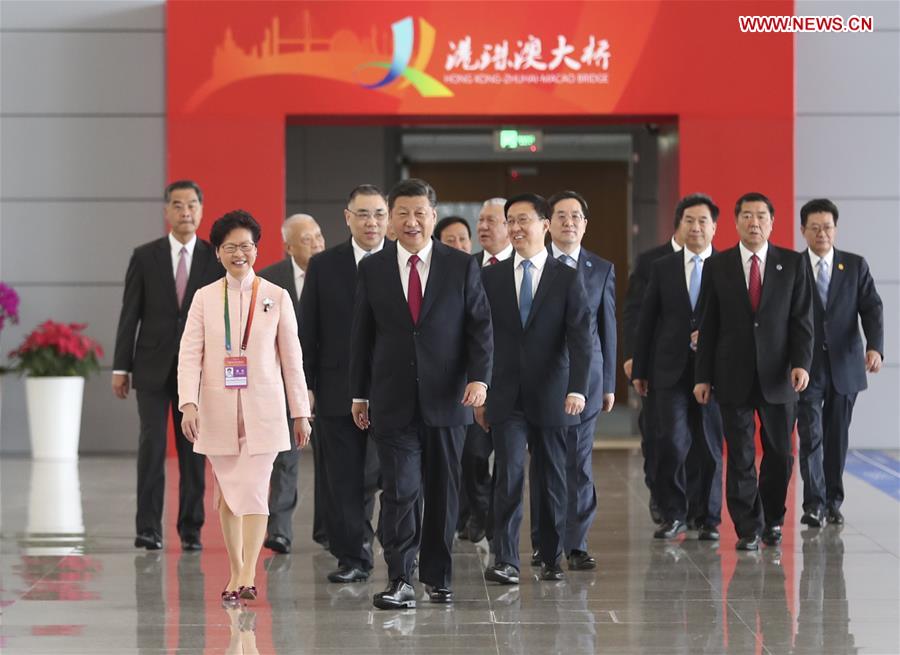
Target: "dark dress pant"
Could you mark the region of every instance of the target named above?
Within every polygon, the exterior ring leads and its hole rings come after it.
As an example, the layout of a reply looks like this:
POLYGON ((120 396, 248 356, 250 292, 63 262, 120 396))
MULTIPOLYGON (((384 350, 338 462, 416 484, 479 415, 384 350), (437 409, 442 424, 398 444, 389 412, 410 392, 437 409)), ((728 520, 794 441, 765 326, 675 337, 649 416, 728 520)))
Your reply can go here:
POLYGON ((652 390, 641 401, 641 407, 638 418, 638 425, 641 436, 640 444, 644 462, 643 468, 645 485, 650 492, 651 501, 657 501, 656 478, 658 463, 658 456, 656 452, 656 442, 657 422, 655 412, 655 405, 652 390))
POLYGON ((489 459, 493 449, 491 435, 483 431, 479 425, 474 423, 467 428, 462 458, 462 481, 460 497, 460 510, 457 525, 461 531, 469 520, 477 526, 486 528, 492 500, 493 483, 489 459))
MULTIPOLYGON (((292 543, 293 539, 293 516, 298 503, 298 481, 299 475, 300 453, 296 448, 292 429, 290 429, 291 448, 286 451, 279 452, 274 461, 270 482, 269 501, 269 515, 267 523, 267 533, 270 537, 275 536, 282 536, 292 543)), ((314 426, 313 438, 316 438, 314 426)), ((289 424, 293 424, 289 418, 289 424)))

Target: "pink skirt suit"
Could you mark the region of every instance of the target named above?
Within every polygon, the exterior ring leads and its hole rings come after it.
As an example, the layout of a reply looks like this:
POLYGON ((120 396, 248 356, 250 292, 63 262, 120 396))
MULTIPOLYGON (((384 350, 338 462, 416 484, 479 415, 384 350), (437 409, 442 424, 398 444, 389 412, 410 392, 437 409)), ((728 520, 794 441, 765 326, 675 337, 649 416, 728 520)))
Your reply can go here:
POLYGON ((242 281, 226 273, 232 348, 230 353, 225 349, 224 295, 222 279, 204 287, 195 294, 180 345, 178 368, 179 409, 192 402, 199 408, 199 436, 194 445, 194 451, 206 455, 212 466, 216 483, 216 506, 223 499, 234 515, 268 514, 268 493, 272 466, 277 453, 291 447, 285 404, 285 396, 292 417, 310 417, 310 409, 293 304, 287 291, 261 278, 247 348, 242 354, 248 359, 247 388, 228 390, 225 386, 225 357, 239 355, 247 320, 255 274, 251 271, 242 281))

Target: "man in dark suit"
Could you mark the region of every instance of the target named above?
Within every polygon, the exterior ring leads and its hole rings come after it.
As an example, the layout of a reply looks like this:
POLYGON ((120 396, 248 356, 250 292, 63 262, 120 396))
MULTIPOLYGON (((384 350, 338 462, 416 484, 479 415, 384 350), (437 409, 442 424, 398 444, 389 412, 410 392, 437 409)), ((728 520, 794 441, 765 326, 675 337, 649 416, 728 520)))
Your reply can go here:
POLYGON ((362 431, 368 428, 370 415, 382 473, 382 538, 390 581, 385 591, 374 595, 374 605, 382 610, 415 607, 415 592, 411 580, 417 549, 419 553, 419 579, 426 584, 431 602, 452 603, 452 545, 457 519, 461 454, 467 425, 472 421, 472 406, 482 406, 490 380, 493 343, 490 313, 477 264, 470 256, 432 240, 436 216, 436 193, 426 181, 410 178, 397 184, 389 194, 389 214, 398 241, 360 263, 351 333, 350 382, 353 420, 362 431), (417 521, 420 490, 424 493, 424 512, 421 523, 417 521))
POLYGON ((739 539, 738 550, 758 550, 760 537, 769 546, 780 544, 787 491, 792 469, 791 436, 795 424, 798 395, 808 385, 813 345, 812 303, 808 259, 793 251, 771 245, 768 240, 774 222, 774 209, 768 198, 758 193, 744 194, 735 205, 736 226, 740 239, 738 245, 709 259, 704 268, 701 290, 701 315, 695 375, 694 397, 702 404, 708 404, 713 386, 720 406, 728 450, 726 484, 727 505, 739 539), (755 416, 759 416, 763 451, 758 483, 755 465, 755 416))
POLYGON ((543 197, 528 193, 507 200, 506 213, 515 256, 482 272, 495 332, 494 379, 486 406, 475 411, 481 427, 492 432, 495 452, 494 527, 492 548, 496 562, 485 571, 485 579, 503 584, 519 584, 519 534, 523 513, 526 449, 530 449, 535 471, 530 484, 539 488, 541 580, 561 580, 564 576, 561 568, 566 528, 566 475, 567 427, 579 424, 588 391, 591 356, 590 318, 582 278, 575 270, 550 257, 544 243, 549 228, 548 207, 543 197))
POLYGON ((663 523, 653 536, 669 539, 687 531, 690 518, 696 519, 699 540, 718 540, 721 509, 722 427, 718 405, 712 397, 707 405, 699 405, 693 395, 695 358, 700 308, 698 302, 705 261, 713 254, 712 242, 720 210, 709 196, 693 194, 681 199, 676 208, 685 239, 683 251, 657 259, 651 267, 651 276, 642 305, 634 354, 632 385, 643 398, 652 387, 658 426, 656 450, 658 454, 657 486, 663 523), (699 507, 690 507, 692 485, 698 489, 699 507), (696 470, 688 470, 689 453, 693 453, 699 465, 696 470))
POLYGON ((200 532, 204 521, 205 458, 195 453, 181 432, 181 413, 178 409, 176 372, 179 344, 193 296, 196 290, 222 277, 224 272, 211 245, 195 236, 202 217, 202 191, 195 182, 182 180, 169 184, 165 191, 165 216, 172 230, 167 236, 136 248, 130 260, 126 276, 113 363, 112 390, 119 399, 126 398, 132 385, 135 389, 140 420, 140 431, 137 461, 137 502, 135 546, 153 550, 162 548, 162 518, 165 483, 165 460, 167 433, 167 413, 172 415, 179 466, 179 505, 177 525, 183 550, 201 550, 200 532))
MULTIPOLYGON (((325 242, 320 227, 314 218, 307 214, 295 214, 285 219, 281 229, 286 258, 259 271, 261 277, 287 290, 293 302, 299 325, 299 299, 305 286, 306 273, 311 257, 325 249, 325 242)), ((292 550, 293 530, 292 520, 298 501, 298 479, 300 450, 292 449, 278 453, 273 466, 270 484, 268 530, 263 546, 278 553, 288 553, 292 550)), ((325 478, 324 467, 321 463, 317 440, 313 446, 314 470, 314 485, 313 540, 327 547, 328 542, 324 516, 325 478)))
MULTIPOLYGON (((634 346, 643 297, 650 278, 651 265, 656 259, 682 250, 684 241, 681 232, 680 222, 676 216, 675 231, 669 241, 642 253, 637 257, 633 270, 629 278, 627 293, 623 309, 623 369, 627 378, 632 379, 632 373, 634 346)), ((650 493, 649 507, 652 520, 658 524, 662 522, 658 496, 655 486, 658 457, 654 449, 656 444, 656 425, 654 404, 651 393, 642 400, 638 423, 641 434, 641 449, 644 460, 644 481, 650 493)))
POLYGON ((315 435, 322 457, 327 484, 325 520, 330 552, 338 559, 338 568, 327 576, 332 583, 350 583, 367 580, 373 565, 373 531, 369 509, 373 506, 377 479, 377 458, 369 444, 368 431, 359 429, 350 415, 349 375, 350 335, 358 264, 365 258, 383 249, 388 215, 386 200, 378 187, 366 184, 353 188, 343 215, 351 234, 350 239, 312 258, 307 269, 306 281, 300 303, 299 335, 302 346, 307 383, 315 401, 315 435))
POLYGON ((834 248, 839 213, 835 204, 827 199, 813 199, 801 207, 801 225, 814 281, 813 305, 815 341, 809 385, 800 397, 798 421, 800 469, 803 482, 803 523, 815 527, 821 527, 826 520, 838 524, 844 523, 840 508, 844 496, 842 478, 848 445, 850 421, 857 394, 867 388, 866 372, 877 373, 882 367, 884 335, 882 303, 864 257, 834 248), (865 353, 859 331, 860 320, 866 339, 865 353))
MULTIPOLYGON (((579 271, 586 292, 590 317, 592 349, 590 378, 586 404, 578 424, 567 429, 567 512, 564 550, 570 570, 589 570, 596 567, 596 561, 587 550, 587 536, 596 513, 597 501, 593 478, 592 458, 595 427, 599 413, 611 411, 614 404, 616 352, 615 273, 612 263, 581 247, 587 224, 588 206, 584 197, 574 191, 561 191, 548 200, 550 215, 549 231, 551 239, 549 249, 551 257, 579 271)), ((531 511, 532 565, 539 565, 540 489, 533 484, 530 488, 531 511)), ((535 459, 531 459, 532 478, 535 459)))

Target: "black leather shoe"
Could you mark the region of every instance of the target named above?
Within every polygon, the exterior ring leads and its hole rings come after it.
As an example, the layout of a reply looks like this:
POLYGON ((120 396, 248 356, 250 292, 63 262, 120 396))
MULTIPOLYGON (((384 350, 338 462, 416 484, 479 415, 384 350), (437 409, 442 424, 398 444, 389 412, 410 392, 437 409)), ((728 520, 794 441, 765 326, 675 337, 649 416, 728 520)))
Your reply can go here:
POLYGON ((140 548, 144 548, 148 550, 159 550, 163 547, 161 535, 153 531, 144 531, 137 534, 134 543, 135 547, 140 548))
POLYGON ((437 604, 452 604, 453 600, 453 593, 451 589, 447 587, 436 587, 426 586, 426 591, 429 597, 430 602, 437 604))
POLYGON ((776 526, 770 526, 766 528, 762 536, 762 542, 768 546, 776 546, 781 543, 782 537, 782 530, 781 526, 774 525, 776 526))
POLYGON ((485 527, 470 519, 467 525, 467 535, 469 540, 474 543, 477 543, 484 539, 486 535, 485 527))
POLYGON ((542 562, 540 555, 540 551, 535 549, 532 553, 530 563, 532 567, 537 567, 541 566, 542 562))
POLYGON ((373 604, 376 608, 389 610, 404 609, 411 609, 416 607, 415 591, 414 587, 402 578, 397 578, 389 583, 385 591, 375 594, 373 598, 373 604))
POLYGON ((667 521, 661 525, 659 529, 654 532, 654 538, 659 539, 672 539, 685 532, 687 529, 685 522, 677 519, 673 520, 667 521))
POLYGON ((834 507, 829 507, 826 511, 827 522, 832 524, 839 525, 844 524, 844 518, 842 514, 838 508, 834 507))
POLYGON ((574 550, 569 554, 568 561, 569 570, 592 570, 596 568, 596 560, 587 552, 578 550, 574 550))
POLYGON ((181 544, 182 550, 186 552, 193 551, 201 551, 203 547, 198 535, 186 535, 181 537, 181 544))
POLYGON ((367 581, 369 577, 369 573, 359 568, 346 566, 338 569, 328 574, 327 578, 330 583, 350 583, 367 581))
POLYGON ((514 566, 500 562, 486 569, 484 575, 485 580, 508 585, 518 585, 520 580, 519 572, 514 566))
POLYGON ((282 535, 272 535, 264 541, 264 547, 281 554, 287 554, 291 552, 291 541, 282 535))
POLYGON ((759 547, 760 539, 758 535, 754 535, 753 537, 743 537, 738 540, 736 547, 737 550, 742 551, 758 551, 759 547))
POLYGON ((664 520, 657 503, 655 499, 651 496, 649 503, 649 509, 651 518, 654 523, 658 525, 662 524, 664 520))
POLYGON ((720 537, 718 530, 714 527, 703 526, 699 528, 698 533, 698 540, 703 541, 719 541, 720 537))
POLYGON ((800 520, 801 523, 815 528, 822 527, 825 523, 825 514, 821 508, 817 508, 817 509, 804 512, 804 513, 800 520))
POLYGON ((560 581, 566 579, 563 571, 558 565, 550 566, 545 564, 541 566, 540 577, 541 581, 560 581))

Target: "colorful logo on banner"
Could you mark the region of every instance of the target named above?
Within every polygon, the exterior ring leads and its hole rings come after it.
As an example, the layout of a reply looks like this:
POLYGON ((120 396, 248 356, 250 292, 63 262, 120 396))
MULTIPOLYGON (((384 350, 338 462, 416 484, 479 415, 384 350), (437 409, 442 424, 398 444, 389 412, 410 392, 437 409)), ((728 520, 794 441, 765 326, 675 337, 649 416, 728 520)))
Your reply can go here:
POLYGON ((419 49, 414 62, 410 67, 415 37, 414 23, 411 16, 392 23, 393 53, 391 62, 372 62, 364 64, 359 68, 374 67, 389 69, 382 80, 372 84, 362 84, 365 88, 376 89, 387 85, 402 77, 405 82, 412 85, 422 97, 451 97, 455 95, 444 85, 425 71, 434 49, 436 31, 432 25, 422 18, 418 18, 419 30, 419 49))

